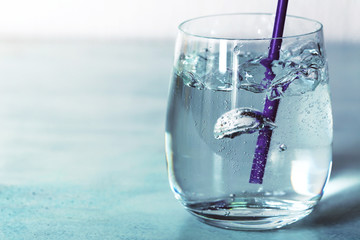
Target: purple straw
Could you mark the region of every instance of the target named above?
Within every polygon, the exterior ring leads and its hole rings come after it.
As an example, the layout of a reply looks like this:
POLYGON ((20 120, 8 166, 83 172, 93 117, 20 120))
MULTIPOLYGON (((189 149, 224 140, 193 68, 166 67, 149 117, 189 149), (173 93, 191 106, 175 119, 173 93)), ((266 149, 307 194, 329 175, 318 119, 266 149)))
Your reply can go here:
MULTIPOLYGON (((269 86, 270 82, 274 79, 275 75, 272 71, 271 66, 272 61, 279 59, 279 54, 281 46, 284 27, 288 2, 288 0, 278 0, 277 10, 276 13, 273 31, 272 38, 269 49, 268 58, 262 61, 261 63, 266 69, 264 81, 266 86, 269 86)), ((266 127, 259 131, 259 134, 256 147, 250 176, 249 183, 262 184, 265 168, 266 163, 272 135, 272 130, 266 127)), ((263 113, 264 117, 268 118, 274 122, 275 122, 277 112, 280 101, 278 98, 272 101, 266 97, 263 113)))

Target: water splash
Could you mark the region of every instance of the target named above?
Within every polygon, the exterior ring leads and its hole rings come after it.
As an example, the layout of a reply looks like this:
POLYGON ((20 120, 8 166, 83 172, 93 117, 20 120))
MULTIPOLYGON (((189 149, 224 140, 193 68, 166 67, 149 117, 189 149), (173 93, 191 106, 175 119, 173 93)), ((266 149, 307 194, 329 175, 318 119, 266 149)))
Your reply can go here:
POLYGON ((241 44, 236 45, 232 51, 227 54, 227 65, 224 71, 219 71, 219 53, 205 49, 199 53, 181 54, 178 65, 175 69, 175 73, 187 86, 201 90, 208 89, 218 91, 232 91, 236 88, 254 93, 265 93, 270 100, 273 100, 289 96, 298 96, 307 92, 314 91, 318 85, 323 82, 327 82, 327 70, 326 61, 321 48, 317 43, 312 42, 308 42, 301 45, 287 46, 281 54, 281 59, 273 61, 269 64, 274 75, 274 79, 270 83, 264 79, 266 70, 264 66, 265 55, 261 55, 254 53, 244 51, 241 44), (238 65, 233 67, 233 58, 235 54, 238 65))

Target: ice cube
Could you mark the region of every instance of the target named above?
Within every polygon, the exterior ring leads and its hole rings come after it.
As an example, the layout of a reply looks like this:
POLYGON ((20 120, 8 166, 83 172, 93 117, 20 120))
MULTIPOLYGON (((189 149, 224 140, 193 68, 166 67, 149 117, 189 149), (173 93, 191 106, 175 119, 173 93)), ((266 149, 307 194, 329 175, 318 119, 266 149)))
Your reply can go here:
POLYGON ((260 93, 265 91, 266 87, 266 81, 264 81, 265 76, 265 72, 267 71, 266 67, 263 65, 261 61, 265 59, 262 55, 258 57, 254 58, 247 61, 239 66, 238 74, 239 76, 239 83, 238 88, 242 89, 256 93, 260 93))
POLYGON ((246 133, 250 134, 256 132, 265 127, 272 129, 276 127, 275 123, 267 118, 265 118, 261 112, 255 109, 242 107, 244 108, 239 108, 233 109, 225 113, 219 117, 214 127, 214 136, 216 139, 229 138, 233 138, 236 136, 246 133))
POLYGON ((180 76, 183 80, 184 84, 190 87, 196 88, 200 90, 204 89, 204 84, 201 80, 201 77, 197 76, 197 74, 190 72, 182 72, 180 76))
POLYGON ((221 72, 217 69, 215 69, 207 74, 204 78, 204 84, 208 89, 222 91, 228 91, 232 90, 232 85, 233 87, 232 80, 232 75, 233 73, 231 69, 227 68, 225 72, 221 72))
POLYGON ((299 42, 293 43, 287 46, 285 46, 285 49, 289 49, 286 51, 281 53, 281 55, 284 60, 284 58, 286 59, 290 57, 294 57, 299 56, 303 54, 305 50, 312 49, 316 50, 317 51, 322 55, 321 52, 321 48, 319 44, 313 41, 309 41, 305 43, 300 45, 299 42))
POLYGON ((294 49, 290 49, 289 52, 284 51, 283 54, 287 55, 287 59, 273 61, 272 65, 272 69, 275 76, 271 83, 270 87, 267 91, 267 97, 271 100, 277 99, 283 96, 297 96, 316 89, 316 88, 322 81, 326 80, 325 73, 326 67, 325 60, 321 53, 319 46, 313 42, 310 42, 294 49))
POLYGON ((293 96, 298 96, 305 93, 310 91, 314 91, 320 82, 319 77, 320 74, 318 69, 309 68, 296 72, 292 73, 276 82, 272 83, 267 93, 267 97, 271 100, 278 99, 282 97, 293 96))

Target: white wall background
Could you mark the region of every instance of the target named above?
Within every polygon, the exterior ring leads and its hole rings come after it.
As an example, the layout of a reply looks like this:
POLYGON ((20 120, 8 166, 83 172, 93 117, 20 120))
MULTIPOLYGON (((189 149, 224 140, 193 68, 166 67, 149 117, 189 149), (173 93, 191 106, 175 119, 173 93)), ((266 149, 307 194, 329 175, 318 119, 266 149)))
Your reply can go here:
MULTIPOLYGON (((86 39, 90 38, 101 39, 142 38, 175 38, 177 25, 186 19, 203 15, 219 13, 246 12, 275 12, 277 0, 169 0, 0 0, 0 39, 58 39, 77 38, 86 39)), ((360 41, 360 0, 289 0, 288 14, 297 15, 312 18, 320 21, 324 24, 326 40, 347 41, 360 41)))

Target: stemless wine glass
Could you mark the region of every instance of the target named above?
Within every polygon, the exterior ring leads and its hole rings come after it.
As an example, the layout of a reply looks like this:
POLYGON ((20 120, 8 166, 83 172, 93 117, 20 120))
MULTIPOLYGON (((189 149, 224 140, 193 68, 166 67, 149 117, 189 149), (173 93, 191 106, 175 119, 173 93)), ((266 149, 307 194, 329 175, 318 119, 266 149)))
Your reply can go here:
POLYGON ((280 53, 280 58, 276 60, 269 60, 268 55, 274 19, 274 14, 226 14, 196 18, 180 24, 176 47, 173 74, 170 86, 165 136, 167 165, 170 185, 176 197, 188 211, 204 222, 215 226, 232 229, 257 230, 278 228, 296 221, 308 215, 321 198, 331 170, 332 120, 331 103, 329 93, 328 75, 321 23, 308 19, 287 15, 280 53), (260 142, 262 131, 270 133, 260 142), (271 109, 273 117, 264 114, 271 109), (258 153, 257 148, 263 148, 267 151, 258 153), (275 100, 278 105, 268 105, 275 100), (259 157, 263 164, 259 165, 259 157))

